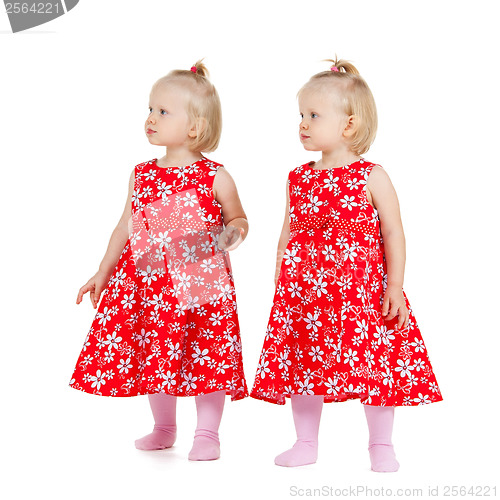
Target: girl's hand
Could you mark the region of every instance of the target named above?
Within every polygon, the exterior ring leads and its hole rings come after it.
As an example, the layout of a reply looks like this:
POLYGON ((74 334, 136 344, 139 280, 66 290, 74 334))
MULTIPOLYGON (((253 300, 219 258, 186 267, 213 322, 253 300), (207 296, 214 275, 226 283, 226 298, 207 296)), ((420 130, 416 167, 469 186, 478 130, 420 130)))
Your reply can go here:
POLYGON ((239 228, 231 225, 227 225, 224 230, 219 236, 218 241, 218 247, 222 250, 228 251, 236 249, 240 244, 243 240, 242 235, 245 229, 239 228))
POLYGON ((409 312, 406 305, 402 289, 400 286, 388 285, 385 292, 382 308, 382 315, 385 320, 388 321, 392 319, 397 315, 399 316, 398 325, 398 329, 404 328, 408 325, 409 319, 409 312))
POLYGON ((85 285, 80 288, 77 299, 76 303, 79 304, 82 300, 84 294, 90 291, 90 299, 93 305, 94 309, 97 308, 100 298, 102 292, 106 286, 112 273, 105 273, 99 270, 85 285))

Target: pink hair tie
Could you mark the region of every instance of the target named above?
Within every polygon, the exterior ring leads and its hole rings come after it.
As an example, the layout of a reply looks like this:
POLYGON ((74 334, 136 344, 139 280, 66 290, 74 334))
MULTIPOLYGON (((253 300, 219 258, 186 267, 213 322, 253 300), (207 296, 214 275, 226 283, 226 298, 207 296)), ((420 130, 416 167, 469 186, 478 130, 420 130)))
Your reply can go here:
POLYGON ((331 71, 338 72, 339 72, 339 70, 335 65, 331 67, 331 71))
POLYGON ((197 68, 194 66, 192 66, 190 70, 194 73, 198 72, 197 71, 197 68))

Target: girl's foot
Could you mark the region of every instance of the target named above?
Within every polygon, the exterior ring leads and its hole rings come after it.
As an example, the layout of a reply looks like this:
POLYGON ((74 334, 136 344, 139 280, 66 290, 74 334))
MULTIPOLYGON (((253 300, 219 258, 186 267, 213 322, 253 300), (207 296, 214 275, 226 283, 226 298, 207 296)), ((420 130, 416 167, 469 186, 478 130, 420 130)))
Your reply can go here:
POLYGON ((291 467, 312 464, 317 461, 318 449, 318 445, 317 441, 307 440, 297 440, 292 448, 279 455, 275 459, 275 464, 280 466, 291 467))
POLYGON ((215 432, 208 429, 196 429, 192 450, 189 452, 188 459, 194 461, 202 461, 215 460, 220 457, 220 445, 218 437, 218 432, 215 432))
POLYGON ((396 459, 393 447, 392 445, 382 444, 373 444, 369 446, 369 451, 371 463, 371 470, 377 472, 396 472, 399 468, 399 463, 396 459))
POLYGON ((369 429, 369 449, 371 464, 371 469, 376 472, 396 472, 399 468, 399 464, 396 459, 391 439, 394 419, 394 407, 380 407, 365 405, 364 408, 369 429))
POLYGON ((176 425, 165 425, 161 426, 155 425, 153 432, 135 441, 135 448, 142 450, 158 450, 172 447, 176 439, 176 425))

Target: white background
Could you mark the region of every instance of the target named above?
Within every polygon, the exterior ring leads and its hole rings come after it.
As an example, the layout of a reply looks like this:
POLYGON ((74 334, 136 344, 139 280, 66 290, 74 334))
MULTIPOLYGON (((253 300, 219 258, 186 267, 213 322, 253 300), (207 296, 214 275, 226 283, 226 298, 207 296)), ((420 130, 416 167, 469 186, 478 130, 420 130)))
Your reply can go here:
POLYGON ((381 489, 421 488, 425 497, 429 487, 498 485, 493 473, 498 471, 498 323, 498 115, 498 48, 496 2, 296 1, 255 1, 251 2, 82 0, 68 15, 27 32, 11 34, 6 13, 0 12, 0 141, 2 245, 1 449, 4 479, 0 488, 11 489, 7 498, 258 498, 289 499, 293 488, 372 488, 381 497, 381 489), (323 60, 336 54, 355 63, 373 91, 379 111, 379 134, 366 159, 383 164, 398 192, 407 244, 407 261, 404 286, 426 343, 445 401, 420 407, 397 408, 393 441, 401 467, 397 474, 377 474, 369 471, 368 436, 362 407, 358 401, 324 405, 318 463, 293 470, 274 466, 274 456, 292 445, 295 439, 290 404, 278 406, 249 398, 232 404, 228 397, 220 431, 222 455, 219 461, 195 464, 187 460, 196 422, 194 399, 178 400, 178 441, 173 449, 147 453, 134 449, 134 440, 150 431, 153 423, 146 397, 102 398, 75 391, 66 386, 95 313, 87 296, 79 307, 75 303, 78 289, 95 273, 125 204, 129 174, 135 165, 164 153, 149 145, 143 131, 151 84, 173 68, 187 68, 203 56, 223 102, 224 126, 220 148, 208 157, 224 164, 235 180, 250 223, 249 237, 231 256, 237 294, 247 383, 252 386, 273 298, 276 249, 285 211, 285 181, 291 168, 319 156, 303 150, 298 140, 297 90, 313 74, 329 67, 323 60))

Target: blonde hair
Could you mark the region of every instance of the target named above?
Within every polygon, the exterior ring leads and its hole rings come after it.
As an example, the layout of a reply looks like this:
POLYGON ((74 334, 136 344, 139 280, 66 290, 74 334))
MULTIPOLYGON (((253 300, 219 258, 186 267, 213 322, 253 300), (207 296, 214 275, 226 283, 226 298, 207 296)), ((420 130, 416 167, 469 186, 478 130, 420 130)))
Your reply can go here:
POLYGON ((190 150, 198 152, 210 152, 215 150, 218 146, 220 139, 222 127, 222 111, 219 96, 214 86, 208 78, 209 74, 205 65, 199 60, 194 64, 190 70, 173 70, 156 82, 153 87, 165 84, 173 84, 177 85, 188 93, 188 100, 186 110, 190 120, 194 123, 201 118, 204 126, 200 126, 197 131, 197 136, 193 138, 190 144, 190 150))
POLYGON ((305 90, 321 87, 322 91, 329 85, 334 84, 340 98, 343 111, 349 116, 355 115, 359 121, 352 137, 351 150, 358 155, 364 154, 370 147, 375 139, 378 123, 376 106, 372 93, 364 79, 360 76, 359 72, 354 65, 349 62, 336 57, 334 60, 329 59, 324 60, 333 63, 330 70, 315 74, 310 79, 298 92, 297 97, 305 90))

